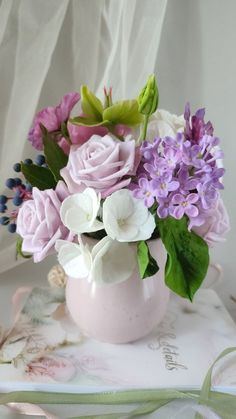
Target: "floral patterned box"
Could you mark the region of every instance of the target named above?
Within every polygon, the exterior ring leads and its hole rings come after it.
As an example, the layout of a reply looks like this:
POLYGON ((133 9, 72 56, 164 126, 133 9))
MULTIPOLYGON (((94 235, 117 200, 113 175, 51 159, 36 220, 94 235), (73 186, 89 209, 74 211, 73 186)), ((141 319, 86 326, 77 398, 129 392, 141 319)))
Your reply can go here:
MULTIPOLYGON (((227 347, 236 346, 236 326, 214 291, 205 289, 199 291, 193 304, 174 296, 171 300, 167 314, 161 324, 147 337, 131 344, 115 345, 99 342, 84 337, 69 319, 64 306, 64 296, 61 290, 52 289, 35 288, 28 298, 13 328, 2 336, 0 351, 0 392, 20 390, 75 392, 95 392, 136 388, 200 388, 206 372, 219 353, 227 347)), ((219 365, 214 374, 213 385, 219 389, 236 393, 236 360, 235 355, 224 362, 224 368, 219 365)))

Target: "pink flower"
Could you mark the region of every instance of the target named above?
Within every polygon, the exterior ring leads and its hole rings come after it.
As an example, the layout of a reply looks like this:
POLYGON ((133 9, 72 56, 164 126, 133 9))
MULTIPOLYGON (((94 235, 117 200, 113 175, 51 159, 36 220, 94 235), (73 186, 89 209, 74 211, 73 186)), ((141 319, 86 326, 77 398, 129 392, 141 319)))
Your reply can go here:
POLYGON ((43 150, 42 132, 41 134, 40 124, 45 126, 49 132, 58 131, 61 127, 61 123, 67 121, 70 115, 71 111, 75 105, 80 99, 79 93, 73 92, 65 95, 62 99, 59 105, 55 107, 48 107, 44 109, 37 113, 34 119, 33 124, 29 133, 29 139, 33 146, 38 150, 43 150))
POLYGON ((216 203, 215 207, 211 209, 201 211, 199 217, 191 218, 189 227, 197 234, 200 236, 211 246, 216 242, 221 242, 225 240, 224 235, 228 232, 230 228, 229 217, 227 211, 221 198, 219 198, 216 203))
POLYGON ((103 137, 104 136, 108 133, 108 129, 106 127, 100 126, 91 127, 81 126, 75 125, 71 123, 68 123, 68 126, 67 126, 70 137, 72 144, 81 145, 83 144, 95 134, 99 135, 103 137))
POLYGON ((50 356, 45 356, 28 364, 25 371, 28 376, 33 380, 39 377, 42 381, 43 377, 50 378, 54 381, 59 382, 67 382, 71 380, 75 376, 77 371, 75 366, 71 360, 64 357, 53 355, 48 355, 50 356))
MULTIPOLYGON (((95 134, 103 137, 109 133, 109 129, 104 126, 79 126, 68 122, 67 127, 72 144, 79 145, 83 144, 91 138, 95 134)), ((124 137, 131 133, 131 129, 124 125, 117 124, 114 128, 115 135, 124 137)), ((58 143, 65 153, 68 155, 70 151, 70 145, 66 139, 62 137, 58 143)))
POLYGON ((60 209, 62 201, 68 196, 68 191, 64 183, 60 180, 55 191, 51 189, 41 191, 37 188, 33 187, 32 200, 25 201, 19 211, 17 219, 17 233, 23 238, 22 251, 32 253, 34 257, 34 262, 40 262, 48 255, 54 252, 54 247, 55 243, 58 239, 71 240, 73 239, 72 235, 62 223, 60 217, 60 209))
POLYGON ((61 170, 61 174, 67 184, 68 188, 71 193, 81 192, 87 187, 93 188, 96 192, 100 192, 103 198, 111 194, 111 193, 128 185, 131 179, 130 176, 135 175, 140 159, 140 152, 138 147, 135 147, 135 141, 131 140, 126 142, 121 142, 112 138, 111 136, 107 135, 103 137, 94 134, 88 141, 81 146, 72 146, 70 151, 68 165, 61 170))

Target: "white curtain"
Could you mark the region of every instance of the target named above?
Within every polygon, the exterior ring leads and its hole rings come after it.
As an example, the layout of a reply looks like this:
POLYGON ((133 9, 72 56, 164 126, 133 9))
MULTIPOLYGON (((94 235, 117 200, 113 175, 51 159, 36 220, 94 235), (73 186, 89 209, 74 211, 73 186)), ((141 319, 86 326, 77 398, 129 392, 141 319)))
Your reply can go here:
MULTIPOLYGON (((1 0, 0 5, 0 87, 1 91, 0 110, 0 194, 4 189, 4 179, 13 175, 12 166, 14 162, 33 155, 34 151, 26 139, 31 122, 36 111, 46 106, 56 104, 65 92, 77 90, 82 83, 86 83, 100 96, 104 85, 112 85, 117 98, 134 97, 145 82, 147 75, 154 71, 158 78, 161 102, 160 106, 178 114, 183 112, 185 102, 190 99, 193 110, 206 105, 207 117, 215 124, 215 132, 222 140, 222 146, 225 152, 225 164, 226 170, 224 199, 230 214, 232 230, 227 239, 227 243, 214 248, 213 259, 223 265, 225 279, 219 291, 225 302, 236 314, 236 305, 230 296, 236 297, 234 272, 236 225, 236 202, 234 195, 236 176, 235 164, 236 146, 234 125, 236 104, 236 57, 235 53, 236 35, 235 23, 236 7, 235 0, 224 2, 220 0, 131 0, 1 0)), ((14 246, 14 235, 7 234, 0 226, 0 273, 15 265, 14 246)))
MULTIPOLYGON (((16 162, 33 155, 33 151, 27 140, 27 136, 34 114, 41 108, 58 103, 64 93, 79 89, 80 84, 87 84, 100 96, 104 85, 113 86, 114 96, 118 98, 135 97, 145 82, 148 75, 154 71, 166 7, 167 0, 3 0, 0 4, 0 70, 1 90, 0 113, 0 190, 4 191, 4 179, 13 175, 11 166, 16 162)), ((0 228, 0 273, 15 265, 13 237, 0 228)))

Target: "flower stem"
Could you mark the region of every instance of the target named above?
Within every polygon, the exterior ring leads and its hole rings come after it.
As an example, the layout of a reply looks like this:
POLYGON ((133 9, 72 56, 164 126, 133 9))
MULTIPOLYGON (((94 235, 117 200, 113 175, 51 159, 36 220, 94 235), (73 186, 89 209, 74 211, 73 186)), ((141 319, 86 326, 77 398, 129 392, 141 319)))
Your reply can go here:
POLYGON ((147 127, 148 125, 149 115, 144 115, 144 121, 138 142, 140 143, 146 139, 147 127))

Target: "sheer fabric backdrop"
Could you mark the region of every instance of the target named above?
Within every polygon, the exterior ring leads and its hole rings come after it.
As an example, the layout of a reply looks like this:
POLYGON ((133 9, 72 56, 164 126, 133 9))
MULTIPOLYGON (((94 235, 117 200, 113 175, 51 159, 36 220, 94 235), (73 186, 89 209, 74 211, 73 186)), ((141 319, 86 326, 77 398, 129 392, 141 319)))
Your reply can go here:
MULTIPOLYGON (((225 152, 225 164, 226 168, 224 200, 231 216, 232 231, 228 236, 227 243, 218 245, 213 252, 213 259, 222 264, 225 274, 225 280, 219 290, 225 302, 232 310, 236 305, 230 301, 230 294, 235 295, 234 264, 236 221, 235 217, 236 203, 234 192, 236 143, 234 137, 234 126, 236 103, 236 58, 235 53, 236 33, 235 28, 236 2, 232 0, 177 0, 3 0, 0 4, 0 70, 1 90, 0 113, 0 189, 4 189, 4 179, 12 174, 12 164, 21 158, 33 155, 33 151, 26 139, 31 122, 36 111, 46 106, 56 104, 65 92, 77 90, 82 83, 86 83, 101 96, 103 85, 113 85, 116 98, 134 97, 145 82, 147 75, 154 71, 158 77, 161 101, 160 106, 178 114, 183 113, 185 102, 190 99, 193 111, 198 107, 207 106, 207 117, 213 121, 217 135, 222 138, 222 146, 225 152)), ((15 265, 14 254, 14 238, 0 230, 0 273, 15 265)))
MULTIPOLYGON (((135 97, 139 88, 144 84, 148 75, 154 71, 167 0, 49 0, 3 0, 0 9, 0 69, 1 91, 0 118, 0 190, 4 188, 4 179, 12 174, 12 165, 22 158, 33 155, 32 148, 26 139, 34 114, 43 107, 56 104, 66 92, 78 90, 81 84, 87 84, 98 94, 102 95, 103 86, 108 84, 114 87, 114 96, 118 98, 135 97)), ((0 273, 16 265, 14 254, 15 252, 14 239, 0 229, 0 273)))

